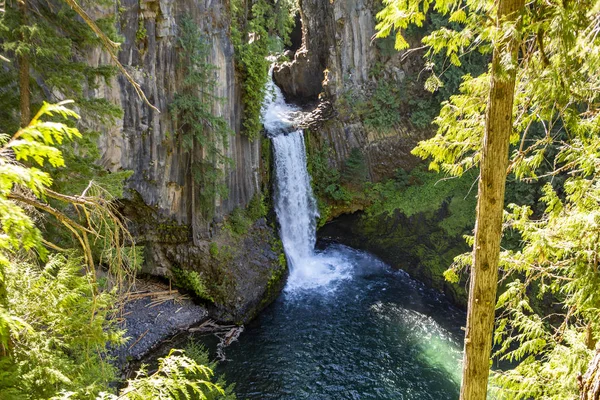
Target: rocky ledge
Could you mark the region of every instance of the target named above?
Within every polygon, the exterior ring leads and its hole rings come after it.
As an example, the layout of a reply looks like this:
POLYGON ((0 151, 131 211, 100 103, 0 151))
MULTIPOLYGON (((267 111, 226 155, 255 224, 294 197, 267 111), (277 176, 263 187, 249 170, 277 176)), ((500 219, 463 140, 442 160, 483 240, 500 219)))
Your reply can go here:
POLYGON ((168 285, 144 281, 137 281, 137 290, 129 295, 122 308, 119 320, 119 328, 126 330, 127 343, 111 351, 115 359, 115 363, 121 370, 125 370, 130 363, 138 361, 163 343, 167 339, 200 323, 208 317, 208 310, 204 307, 194 303, 189 296, 185 295, 174 289, 169 289, 168 285))

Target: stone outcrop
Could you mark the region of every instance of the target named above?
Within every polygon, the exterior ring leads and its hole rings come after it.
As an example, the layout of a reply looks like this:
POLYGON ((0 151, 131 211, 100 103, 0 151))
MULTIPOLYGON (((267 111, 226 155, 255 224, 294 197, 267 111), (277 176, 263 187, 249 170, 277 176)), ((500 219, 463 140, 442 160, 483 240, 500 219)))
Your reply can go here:
MULTIPOLYGON (((231 19, 228 0, 121 0, 110 7, 96 6, 91 13, 95 19, 110 16, 118 9, 117 26, 122 39, 119 60, 142 87, 149 100, 160 112, 154 110, 142 101, 124 77, 116 76, 109 85, 101 82, 97 89, 90 90, 89 96, 104 98, 122 107, 124 114, 114 125, 97 127, 103 133, 99 141, 102 165, 111 171, 130 170, 134 172, 127 184, 126 197, 123 201, 123 212, 131 221, 131 228, 140 244, 145 246, 146 272, 170 278, 174 266, 197 271, 209 281, 215 276, 208 274, 218 264, 209 252, 209 244, 215 240, 215 226, 238 207, 244 209, 253 197, 261 195, 261 187, 268 187, 268 182, 262 181, 268 166, 262 161, 261 138, 251 141, 240 133, 242 113, 241 84, 236 76, 233 45, 230 38, 231 19), (212 107, 213 115, 225 118, 232 132, 222 153, 232 162, 216 166, 223 171, 223 183, 228 195, 214 199, 214 218, 207 220, 201 208, 201 194, 205 189, 194 180, 191 165, 203 156, 199 152, 189 153, 175 133, 174 119, 169 107, 175 95, 182 88, 183 70, 179 64, 177 36, 182 17, 191 18, 203 34, 209 49, 207 63, 215 66, 214 78, 216 82, 212 107)), ((249 232, 249 242, 242 241, 241 250, 247 250, 227 269, 234 282, 231 295, 215 300, 218 314, 231 320, 242 321, 255 314, 266 295, 266 287, 273 274, 280 269, 278 256, 266 256, 258 260, 254 252, 271 254, 271 243, 276 235, 274 228, 264 225, 249 232), (256 264, 260 261, 263 271, 256 273, 256 264)), ((101 49, 92 49, 85 55, 90 65, 109 64, 109 55, 101 49)))
POLYGON ((332 24, 333 18, 332 12, 329 2, 320 0, 299 0, 302 25, 302 46, 295 54, 293 61, 284 63, 276 67, 273 73, 274 82, 281 88, 288 100, 304 103, 316 99, 322 90, 322 82, 324 78, 324 71, 327 67, 329 54, 334 42, 335 35, 332 24))
POLYGON ((313 137, 311 143, 332 148, 331 166, 339 169, 348 157, 353 148, 359 148, 367 160, 371 179, 376 181, 392 176, 397 168, 410 170, 420 161, 409 153, 417 142, 432 135, 432 129, 416 129, 407 120, 384 131, 377 131, 369 127, 349 110, 356 105, 356 94, 368 98, 372 93, 378 81, 400 84, 407 75, 416 73, 423 67, 419 54, 403 59, 401 53, 383 51, 374 39, 377 9, 381 7, 380 2, 372 0, 353 0, 337 1, 301 0, 300 4, 303 26, 303 45, 296 53, 293 61, 281 64, 274 72, 275 81, 287 97, 300 103, 306 102, 318 97, 324 102, 330 103, 336 116, 325 123, 320 122, 317 128, 311 126, 310 133, 313 137))

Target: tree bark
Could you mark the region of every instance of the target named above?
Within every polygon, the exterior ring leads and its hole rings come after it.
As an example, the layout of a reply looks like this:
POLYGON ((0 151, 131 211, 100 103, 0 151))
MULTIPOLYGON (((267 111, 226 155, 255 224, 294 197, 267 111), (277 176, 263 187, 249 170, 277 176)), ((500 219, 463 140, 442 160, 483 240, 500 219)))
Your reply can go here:
MULTIPOLYGON (((464 364, 460 400, 486 400, 489 373, 496 300, 498 270, 506 178, 508 163, 509 140, 512 130, 512 113, 515 87, 516 63, 518 52, 518 43, 516 38, 510 36, 495 45, 492 62, 490 91, 486 115, 486 121, 480 168, 474 250, 473 254, 474 260, 471 272, 467 322, 464 346, 464 364), (513 68, 507 71, 501 66, 501 59, 508 51, 513 57, 513 68)), ((499 0, 496 24, 499 31, 503 22, 509 21, 516 22, 524 5, 524 0, 499 0)))
POLYGON ((580 400, 596 400, 600 399, 600 350, 598 350, 593 358, 590 363, 587 371, 584 376, 580 378, 580 400))
MULTIPOLYGON (((18 56, 19 72, 20 115, 20 126, 25 127, 28 125, 31 119, 30 100, 30 75, 29 71, 30 67, 29 59, 29 55, 25 53, 18 56)), ((24 26, 28 24, 28 7, 27 0, 21 0, 19 3, 19 9, 21 13, 21 24, 24 26)), ((22 39, 23 41, 28 40, 23 34, 22 39)))

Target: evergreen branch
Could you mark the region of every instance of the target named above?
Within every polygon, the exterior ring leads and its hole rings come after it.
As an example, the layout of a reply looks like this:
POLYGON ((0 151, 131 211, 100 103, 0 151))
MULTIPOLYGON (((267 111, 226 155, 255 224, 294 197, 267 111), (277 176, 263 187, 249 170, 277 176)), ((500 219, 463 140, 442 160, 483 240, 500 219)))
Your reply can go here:
POLYGON ((27 204, 46 212, 52 215, 64 224, 67 224, 83 232, 94 234, 98 233, 81 225, 64 214, 55 208, 47 204, 43 203, 38 200, 23 196, 12 192, 7 197, 7 198, 27 204))

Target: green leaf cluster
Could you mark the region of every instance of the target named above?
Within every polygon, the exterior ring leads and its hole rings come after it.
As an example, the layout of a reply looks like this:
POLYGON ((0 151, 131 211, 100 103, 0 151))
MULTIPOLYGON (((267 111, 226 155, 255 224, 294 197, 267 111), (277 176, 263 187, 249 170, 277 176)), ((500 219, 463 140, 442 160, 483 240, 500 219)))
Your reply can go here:
MULTIPOLYGON (((379 16, 380 35, 395 33, 398 47, 406 47, 401 30, 411 24, 421 25, 430 8, 449 16, 459 26, 439 29, 422 40, 428 48, 427 58, 442 54, 451 64, 459 65, 465 55, 474 51, 490 53, 493 43, 506 43, 509 36, 522 42, 516 64, 501 45, 493 49, 506 56, 501 57, 500 76, 510 70, 517 71, 509 172, 514 175, 511 179, 538 186, 547 182, 540 197, 535 189, 523 192, 528 195, 509 206, 505 216, 505 235, 515 234, 520 242, 504 249, 501 255, 501 288, 495 337, 497 348, 495 356, 510 363, 494 373, 495 394, 498 398, 517 399, 570 399, 577 396, 577 376, 584 371, 600 334, 598 322, 598 295, 600 288, 597 257, 598 204, 600 131, 599 87, 600 79, 600 45, 598 15, 600 4, 596 1, 554 2, 535 1, 528 4, 515 23, 495 23, 495 7, 492 1, 456 1, 386 0, 386 6, 379 16)), ((430 168, 458 176, 477 167, 480 161, 490 81, 490 73, 474 76, 466 76, 458 94, 446 101, 435 121, 439 128, 436 136, 419 144, 413 153, 431 160, 430 168)), ((457 257, 450 278, 460 268, 470 265, 470 254, 457 257)), ((434 81, 429 81, 432 89, 440 86, 434 81)))
POLYGON ((129 380, 127 386, 120 391, 119 395, 104 393, 97 398, 97 400, 117 400, 121 399, 132 400, 162 399, 183 400, 193 399, 211 400, 215 399, 230 400, 235 400, 235 396, 232 392, 232 388, 223 389, 224 383, 221 381, 213 384, 213 372, 211 367, 199 363, 191 356, 195 355, 202 361, 208 361, 202 349, 193 348, 189 356, 179 350, 173 350, 165 357, 159 359, 157 370, 151 374, 144 367, 138 372, 136 378, 129 380))
POLYGON ((235 49, 236 57, 236 68, 242 81, 243 119, 243 133, 252 140, 258 137, 262 129, 260 118, 262 104, 264 100, 270 62, 267 57, 275 37, 282 39, 284 43, 288 42, 289 35, 294 25, 294 16, 297 11, 296 0, 231 0, 231 7, 232 20, 231 29, 231 39, 235 49))
MULTIPOLYGON (((90 254, 88 234, 120 254, 107 261, 114 269, 122 272, 130 261, 121 241, 126 235, 110 206, 102 198, 83 195, 76 199, 50 190, 53 180, 49 173, 39 168, 49 163, 56 168, 64 165, 65 160, 61 151, 54 147, 66 140, 82 136, 77 129, 56 120, 79 117, 62 103, 56 105, 44 104, 31 123, 11 137, 3 136, 0 151, 0 319, 0 391, 6 399, 37 398, 50 398, 64 391, 77 391, 79 398, 88 398, 106 388, 115 378, 115 370, 108 362, 106 343, 122 343, 122 334, 114 324, 113 313, 115 309, 116 292, 101 291, 96 281, 95 259, 90 254), (54 244, 56 238, 46 241, 42 235, 43 220, 31 208, 37 209, 56 219, 63 227, 81 240, 80 245, 63 250, 54 244), (87 217, 75 220, 47 202, 49 198, 69 204, 87 217), (105 224, 107 220, 113 220, 111 229, 99 228, 105 224)), ((121 287, 116 283, 114 291, 121 287)))
POLYGON ((476 175, 472 173, 466 174, 459 178, 442 179, 438 174, 425 171, 420 168, 416 168, 407 175, 403 170, 399 170, 396 178, 372 185, 368 191, 371 204, 366 210, 367 214, 371 216, 382 214, 392 215, 398 210, 408 217, 420 213, 431 217, 441 209, 444 204, 448 204, 448 214, 438 223, 451 237, 462 234, 474 226, 475 216, 476 194, 473 188, 476 180, 476 175))
POLYGON ((45 399, 58 395, 62 391, 77 391, 80 398, 87 398, 107 387, 116 377, 116 368, 109 363, 106 344, 123 344, 123 334, 111 319, 116 299, 115 293, 106 292, 99 293, 92 273, 81 274, 83 259, 73 252, 51 255, 48 262, 41 265, 23 261, 10 263, 6 268, 6 288, 8 292, 7 311, 22 324, 22 328, 11 333, 10 353, 0 357, 0 391, 2 399, 22 399, 26 398, 45 399))

